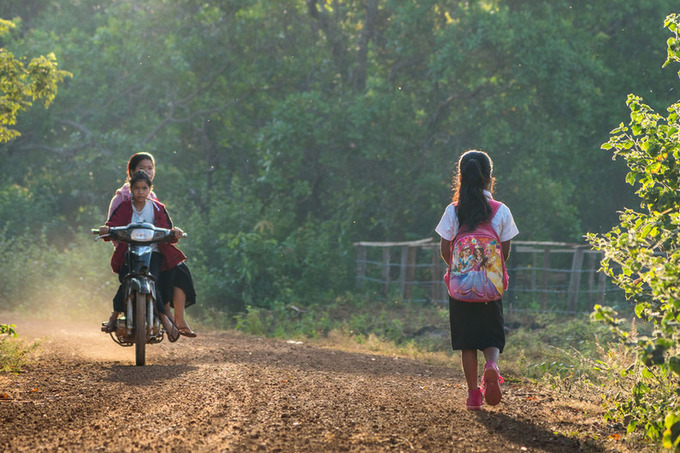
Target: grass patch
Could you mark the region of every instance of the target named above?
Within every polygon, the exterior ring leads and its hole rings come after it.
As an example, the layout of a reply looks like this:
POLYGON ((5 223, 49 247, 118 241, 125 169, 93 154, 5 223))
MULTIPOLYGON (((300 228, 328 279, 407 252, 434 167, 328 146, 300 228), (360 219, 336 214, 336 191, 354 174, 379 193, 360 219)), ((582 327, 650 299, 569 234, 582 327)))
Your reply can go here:
POLYGON ((0 373, 19 373, 23 367, 30 363, 31 359, 31 354, 39 345, 39 341, 30 342, 17 338, 17 336, 14 325, 0 324, 0 373))
POLYGON ((510 330, 507 336, 507 344, 503 359, 506 368, 510 365, 514 373, 534 380, 547 379, 568 385, 576 380, 589 381, 597 379, 599 373, 595 365, 597 360, 601 359, 608 349, 614 338, 609 329, 600 324, 591 322, 587 314, 568 316, 548 314, 525 315, 519 317, 509 316, 506 323, 510 330))
POLYGON ((397 301, 385 302, 370 302, 348 295, 326 304, 314 304, 302 306, 290 305, 278 305, 268 309, 249 306, 245 312, 233 316, 214 310, 204 310, 191 317, 205 326, 220 329, 235 329, 250 334, 286 339, 326 339, 332 334, 337 339, 340 334, 352 339, 359 344, 366 343, 371 336, 385 343, 389 343, 398 348, 416 348, 420 350, 433 351, 447 350, 449 343, 448 308, 432 304, 422 305, 397 301))

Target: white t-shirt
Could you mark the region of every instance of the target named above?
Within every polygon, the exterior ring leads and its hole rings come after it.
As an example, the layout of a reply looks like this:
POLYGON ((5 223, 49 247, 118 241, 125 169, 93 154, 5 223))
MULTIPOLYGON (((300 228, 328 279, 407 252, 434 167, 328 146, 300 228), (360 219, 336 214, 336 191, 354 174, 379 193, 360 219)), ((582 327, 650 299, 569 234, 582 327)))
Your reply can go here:
MULTIPOLYGON (((511 212, 507 206, 502 203, 492 220, 491 225, 500 238, 501 242, 505 242, 510 240, 520 233, 515 223, 511 212)), ((449 241, 453 240, 458 232, 459 224, 455 208, 452 203, 447 206, 441 219, 435 230, 443 239, 449 241)), ((484 193, 488 199, 492 199, 491 193, 485 190, 484 193)))
MULTIPOLYGON (((143 208, 140 212, 135 207, 133 202, 132 207, 132 222, 144 222, 154 224, 154 207, 153 202, 148 198, 143 208)), ((155 243, 150 244, 153 250, 158 251, 158 245, 159 244, 155 243)))
POLYGON ((132 205, 133 213, 132 218, 132 222, 144 222, 154 224, 154 217, 153 204, 151 200, 147 199, 145 204, 142 210, 138 211, 134 205, 134 202, 132 205))

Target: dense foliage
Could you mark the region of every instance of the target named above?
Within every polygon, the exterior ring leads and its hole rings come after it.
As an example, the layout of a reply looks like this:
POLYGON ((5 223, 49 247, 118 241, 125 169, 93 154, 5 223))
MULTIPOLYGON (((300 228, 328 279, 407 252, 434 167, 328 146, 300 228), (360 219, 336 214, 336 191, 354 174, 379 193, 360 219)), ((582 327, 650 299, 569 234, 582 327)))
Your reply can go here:
MULTIPOLYGON (((74 238, 104 221, 107 203, 124 176, 124 164, 133 151, 151 151, 157 158, 156 192, 191 238, 182 243, 198 285, 201 303, 218 309, 320 302, 353 288, 353 242, 364 240, 406 240, 430 237, 450 195, 450 175, 459 153, 471 147, 485 149, 495 158, 498 197, 512 207, 524 240, 577 241, 585 231, 604 231, 615 222, 614 212, 632 199, 622 177, 625 168, 597 152, 609 129, 626 110, 620 99, 631 90, 648 93, 650 105, 666 104, 675 80, 659 70, 665 56, 653 44, 664 36, 659 24, 675 5, 670 0, 654 0, 640 4, 619 0, 603 3, 574 2, 345 0, 267 1, 127 0, 6 0, 0 6, 0 17, 17 19, 19 26, 1 42, 16 55, 31 55, 37 50, 54 52, 62 68, 71 72, 49 110, 34 109, 22 115, 18 130, 23 134, 0 148, 0 224, 17 242, 4 244, 5 250, 34 241, 48 256, 80 242, 74 238)), ((11 287, 27 287, 19 268, 27 259, 2 263, 2 274, 17 277, 11 287)), ((2 302, 16 301, 19 295, 3 291, 2 302)))
MULTIPOLYGON (((615 157, 623 157, 630 169, 625 181, 637 187, 636 193, 640 199, 640 209, 625 209, 620 215, 620 224, 602 236, 589 235, 589 240, 599 249, 605 252, 603 268, 635 303, 635 313, 643 322, 653 325, 651 335, 641 336, 621 329, 615 313, 599 306, 595 317, 611 324, 639 358, 639 365, 622 371, 622 379, 631 382, 632 392, 627 391, 620 396, 609 415, 627 423, 629 431, 641 428, 652 438, 662 438, 666 447, 680 450, 680 328, 680 198, 680 102, 675 102, 667 108, 665 114, 657 113, 638 96, 630 95, 627 102, 630 109, 630 122, 614 130, 604 149, 613 149, 615 157)), ((673 35, 667 42, 667 63, 680 62, 680 15, 671 14, 664 23, 673 35)))
MULTIPOLYGON (((57 69, 56 57, 53 53, 32 58, 27 64, 17 58, 7 49, 0 47, 0 89, 2 93, 0 97, 0 143, 4 143, 19 136, 19 131, 9 128, 16 124, 18 114, 31 106, 33 101, 43 100, 45 108, 49 106, 57 94, 57 85, 66 77, 70 75, 67 71, 57 69)), ((10 31, 17 26, 14 22, 0 18, 0 38, 8 35, 10 31)))

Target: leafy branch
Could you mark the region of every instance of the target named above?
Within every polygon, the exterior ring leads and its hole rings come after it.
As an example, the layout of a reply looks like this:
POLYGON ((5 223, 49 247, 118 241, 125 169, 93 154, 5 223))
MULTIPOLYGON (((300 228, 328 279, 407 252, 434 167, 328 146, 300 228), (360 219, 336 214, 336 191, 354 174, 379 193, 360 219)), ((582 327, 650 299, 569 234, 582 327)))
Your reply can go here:
MULTIPOLYGON (((635 315, 653 326, 651 335, 634 338, 622 330, 613 310, 597 306, 594 318, 608 324, 638 356, 638 372, 630 395, 617 403, 609 415, 627 420, 629 433, 641 427, 651 439, 662 439, 665 447, 679 449, 680 437, 680 236, 680 203, 677 196, 680 186, 680 102, 667 107, 667 115, 656 113, 637 96, 630 94, 627 101, 630 112, 630 124, 622 124, 611 132, 611 139, 601 147, 614 152, 614 158, 621 157, 625 159, 629 170, 625 181, 637 187, 636 194, 641 199, 640 212, 626 208, 620 215, 620 224, 602 236, 590 234, 586 237, 595 248, 604 252, 602 268, 635 304, 635 315), (616 263, 621 267, 614 267, 610 263, 616 263)), ((680 62, 680 16, 674 14, 667 17, 665 26, 675 35, 667 40, 667 59, 664 66, 672 62, 680 62)))
MULTIPOLYGON (((19 136, 19 132, 9 127, 16 124, 17 116, 20 111, 27 110, 35 101, 42 100, 46 108, 51 104, 57 93, 57 86, 67 77, 72 77, 71 73, 58 69, 56 57, 53 53, 31 59, 26 65, 5 48, 0 48, 0 143, 5 143, 19 136)), ((17 26, 12 22, 0 19, 0 36, 6 35, 17 26)))

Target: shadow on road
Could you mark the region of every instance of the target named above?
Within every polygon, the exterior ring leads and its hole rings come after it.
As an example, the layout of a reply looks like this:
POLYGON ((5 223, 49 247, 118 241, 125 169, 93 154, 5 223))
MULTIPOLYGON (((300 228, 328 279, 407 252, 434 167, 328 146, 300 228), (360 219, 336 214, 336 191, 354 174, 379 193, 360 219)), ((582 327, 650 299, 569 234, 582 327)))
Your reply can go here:
POLYGON ((118 365, 113 365, 109 367, 109 375, 102 380, 108 382, 116 382, 136 386, 150 386, 158 384, 159 381, 174 379, 186 373, 193 371, 197 367, 183 364, 173 364, 171 365, 154 365, 140 366, 118 365))
POLYGON ((603 447, 588 439, 582 441, 562 435, 528 421, 514 418, 504 413, 480 411, 476 414, 481 424, 496 435, 506 438, 511 443, 525 447, 532 451, 532 449, 553 453, 576 452, 586 451, 591 452, 606 452, 603 447))

